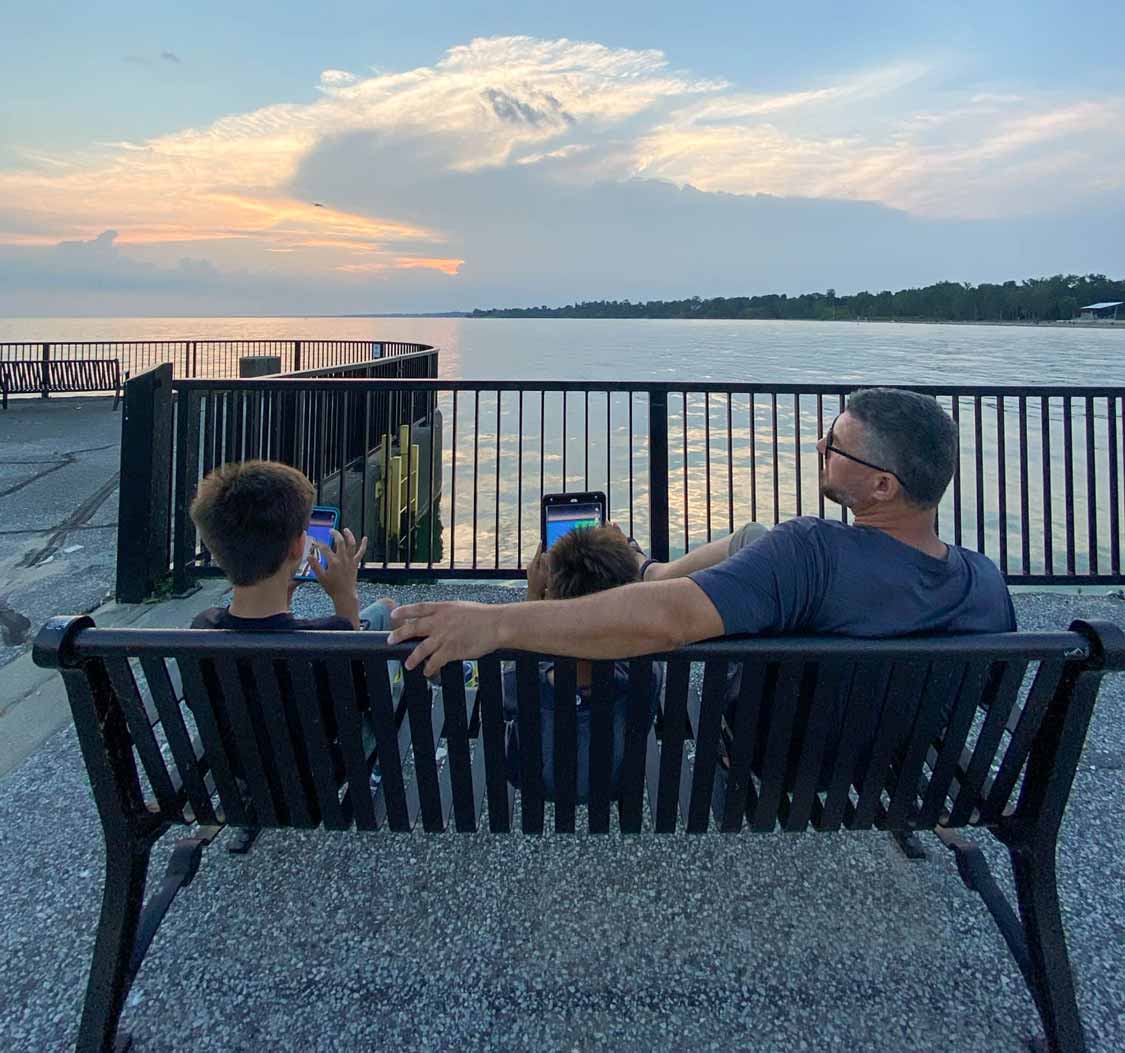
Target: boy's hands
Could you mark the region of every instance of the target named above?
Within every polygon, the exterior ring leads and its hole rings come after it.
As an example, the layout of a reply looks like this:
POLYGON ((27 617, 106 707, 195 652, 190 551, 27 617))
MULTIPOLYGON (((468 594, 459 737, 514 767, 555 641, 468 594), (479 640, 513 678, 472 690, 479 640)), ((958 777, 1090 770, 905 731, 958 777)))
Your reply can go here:
POLYGON ((358 569, 363 560, 367 545, 366 536, 357 542, 351 530, 347 528, 342 532, 332 529, 333 546, 330 548, 314 541, 314 553, 308 565, 333 602, 337 615, 350 620, 355 628, 359 629, 359 603, 356 585, 358 569))
POLYGON ((527 569, 527 597, 529 601, 537 601, 545 598, 549 576, 549 562, 541 541, 535 554, 527 569))

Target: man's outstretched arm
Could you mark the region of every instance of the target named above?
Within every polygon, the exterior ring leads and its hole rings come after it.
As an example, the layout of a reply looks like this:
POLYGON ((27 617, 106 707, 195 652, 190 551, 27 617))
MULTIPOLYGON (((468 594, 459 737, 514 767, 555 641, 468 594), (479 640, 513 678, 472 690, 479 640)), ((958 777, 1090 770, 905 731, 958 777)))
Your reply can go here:
POLYGON ((645 571, 644 581, 649 582, 667 581, 679 578, 684 578, 697 571, 707 569, 727 559, 729 555, 730 537, 728 536, 705 544, 668 563, 652 562, 645 571))
POLYGON ((723 635, 723 620, 705 592, 688 578, 668 582, 629 585, 573 600, 558 600, 498 605, 458 602, 410 604, 392 611, 391 644, 411 639, 422 639, 407 660, 406 667, 412 669, 423 662, 425 675, 432 676, 448 661, 478 657, 498 649, 512 649, 593 659, 615 659, 671 650, 688 643, 723 635))

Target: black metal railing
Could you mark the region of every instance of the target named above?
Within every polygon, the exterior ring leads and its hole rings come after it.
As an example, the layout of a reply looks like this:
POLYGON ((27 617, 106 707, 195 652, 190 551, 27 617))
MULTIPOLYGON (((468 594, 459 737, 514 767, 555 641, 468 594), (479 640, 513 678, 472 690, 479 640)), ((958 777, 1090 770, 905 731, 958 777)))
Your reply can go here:
POLYGON ((189 339, 171 340, 12 342, 0 343, 0 361, 31 359, 44 362, 57 360, 118 359, 122 373, 132 375, 166 362, 171 363, 175 378, 236 378, 239 374, 239 359, 245 356, 266 355, 281 358, 281 373, 320 369, 415 353, 428 349, 429 345, 396 341, 321 339, 189 339))
MULTIPOLYGON (((371 538, 364 578, 519 578, 539 541, 539 501, 544 492, 597 489, 607 494, 610 516, 657 558, 672 557, 752 520, 771 524, 801 514, 848 517, 820 494, 817 443, 853 386, 589 382, 455 381, 434 379, 435 363, 425 353, 402 358, 396 379, 378 378, 379 362, 314 376, 258 381, 189 380, 176 382, 177 420, 172 564, 178 584, 218 572, 195 537, 185 510, 199 478, 217 463, 256 455, 294 463, 316 483, 322 502, 340 506, 343 523, 371 538)), ((1125 389, 927 386, 956 420, 962 445, 954 479, 937 513, 942 537, 990 555, 1013 584, 1121 584, 1122 469, 1125 462, 1125 389)))

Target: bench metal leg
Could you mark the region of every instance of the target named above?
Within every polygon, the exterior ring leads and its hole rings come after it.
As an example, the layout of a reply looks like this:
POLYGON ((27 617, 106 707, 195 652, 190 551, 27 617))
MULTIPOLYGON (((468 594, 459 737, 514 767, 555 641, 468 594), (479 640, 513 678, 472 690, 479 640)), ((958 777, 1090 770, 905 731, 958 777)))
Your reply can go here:
POLYGON ((1083 1053, 1086 1047, 1074 989, 1073 975, 1066 946, 1056 882, 1056 867, 1054 844, 1048 850, 1012 845, 1009 849, 1031 970, 1030 987, 1045 1028, 1048 1049, 1053 1053, 1083 1053))
POLYGON ((177 893, 191 883, 198 869, 203 849, 215 838, 222 827, 200 827, 197 836, 177 840, 160 887, 142 908, 152 843, 107 852, 106 882, 101 915, 77 1047, 80 1052, 112 1050, 117 1053, 130 1048, 130 1037, 117 1034, 117 1027, 128 993, 160 925, 177 893))
POLYGON ((1055 844, 1043 849, 1008 844, 1018 899, 1019 917, 997 884, 979 846, 958 836, 955 832, 939 827, 934 832, 956 856, 958 871, 966 887, 978 893, 994 919, 1034 999, 1045 1030, 1046 1042, 1033 1041, 1032 1048, 1050 1053, 1084 1053, 1086 1048, 1063 930, 1055 876, 1055 844))
POLYGON ((113 1049, 119 1020, 131 980, 130 966, 140 919, 152 844, 146 843, 107 845, 106 871, 101 912, 76 1049, 81 1053, 100 1053, 113 1049))

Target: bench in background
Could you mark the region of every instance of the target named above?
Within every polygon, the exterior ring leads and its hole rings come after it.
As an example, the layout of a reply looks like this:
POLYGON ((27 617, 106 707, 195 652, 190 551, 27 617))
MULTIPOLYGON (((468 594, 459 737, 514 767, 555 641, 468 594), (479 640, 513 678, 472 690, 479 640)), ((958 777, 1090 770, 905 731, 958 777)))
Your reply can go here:
POLYGON ((54 393, 75 393, 113 391, 114 395, 113 410, 117 409, 121 394, 121 376, 119 359, 13 359, 0 361, 0 399, 7 410, 8 396, 14 394, 40 394, 44 397, 54 393))
MULTIPOLYGON (((883 830, 902 836, 931 829, 955 852, 961 877, 983 897, 1034 997, 1051 1052, 1078 1053, 1084 1044, 1054 876, 1058 834, 1102 676, 1125 667, 1125 634, 1111 624, 1075 622, 1069 632, 867 640, 792 638, 716 641, 630 662, 631 698, 619 799, 610 801, 613 664, 593 663, 589 803, 576 806, 576 721, 574 660, 556 663, 553 830, 573 834, 583 813, 589 833, 638 833, 648 824, 656 833, 883 830), (996 885, 981 850, 955 833, 966 826, 987 829, 1009 849, 1018 897, 1018 915, 996 885), (656 728, 650 727, 649 685, 654 659, 668 661, 664 706, 656 728), (729 696, 729 663, 742 664, 737 698, 729 696), (692 694, 693 664, 702 666, 702 691, 692 694)), ((173 898, 195 876, 203 850, 225 824, 238 828, 310 828, 442 832, 449 829, 511 834, 515 793, 505 778, 500 659, 517 661, 521 755, 520 826, 527 835, 545 830, 536 655, 496 654, 479 661, 479 693, 467 702, 461 663, 446 665, 439 697, 417 670, 408 674, 397 702, 391 690, 387 659, 406 657, 409 646, 388 648, 382 634, 341 632, 258 634, 181 630, 97 629, 86 616, 51 620, 35 641, 35 662, 62 673, 103 828, 107 859, 103 903, 78 1040, 80 1050, 111 1050, 130 985, 173 898), (151 848, 172 827, 186 828, 159 889, 144 903, 151 848), (377 761, 382 777, 374 791, 368 774, 377 761)))

